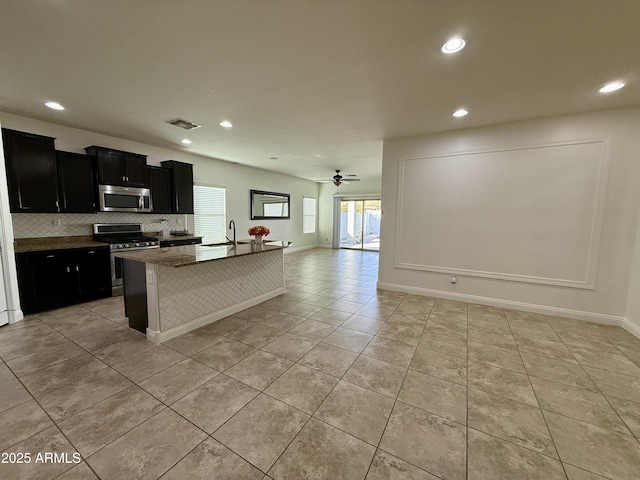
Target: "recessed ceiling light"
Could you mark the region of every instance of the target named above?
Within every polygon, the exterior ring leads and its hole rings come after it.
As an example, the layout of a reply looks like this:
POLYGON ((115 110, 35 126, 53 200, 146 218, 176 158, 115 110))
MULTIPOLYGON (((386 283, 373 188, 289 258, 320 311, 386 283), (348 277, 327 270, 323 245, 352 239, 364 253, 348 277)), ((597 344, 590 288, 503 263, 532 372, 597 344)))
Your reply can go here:
POLYGON ((233 127, 232 123, 228 121, 225 120, 225 121, 220 122, 219 125, 225 128, 229 128, 233 127))
POLYGON ((457 110, 452 114, 455 117, 463 117, 467 115, 469 113, 467 109, 462 108, 457 110))
POLYGON ((65 110, 65 109, 62 105, 57 102, 51 101, 47 102, 44 104, 49 108, 56 110, 65 110))
POLYGON ((614 81, 616 82, 611 82, 605 85, 599 89, 600 94, 601 93, 608 93, 613 92, 619 90, 625 86, 625 83, 620 81, 614 81))
POLYGON ((465 40, 459 37, 453 37, 443 44, 441 51, 446 54, 450 54, 458 52, 464 48, 466 44, 465 40))
POLYGON ((180 140, 181 143, 187 145, 192 144, 192 141, 189 139, 185 138, 180 140))

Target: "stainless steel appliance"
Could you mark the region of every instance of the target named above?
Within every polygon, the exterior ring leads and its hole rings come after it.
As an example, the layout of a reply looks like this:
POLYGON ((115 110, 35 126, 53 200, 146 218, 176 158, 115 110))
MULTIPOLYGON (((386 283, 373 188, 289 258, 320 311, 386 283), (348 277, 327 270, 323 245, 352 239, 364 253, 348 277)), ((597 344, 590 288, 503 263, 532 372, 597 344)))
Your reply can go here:
POLYGON ((126 224, 93 224, 93 234, 94 240, 108 243, 111 251, 111 256, 112 296, 123 295, 123 260, 119 258, 115 257, 114 253, 118 251, 126 251, 159 248, 159 239, 143 235, 142 230, 142 224, 132 223, 126 224))
POLYGON ((99 201, 100 211, 111 212, 111 211, 126 212, 151 212, 152 208, 150 189, 108 185, 98 185, 99 195, 99 201))

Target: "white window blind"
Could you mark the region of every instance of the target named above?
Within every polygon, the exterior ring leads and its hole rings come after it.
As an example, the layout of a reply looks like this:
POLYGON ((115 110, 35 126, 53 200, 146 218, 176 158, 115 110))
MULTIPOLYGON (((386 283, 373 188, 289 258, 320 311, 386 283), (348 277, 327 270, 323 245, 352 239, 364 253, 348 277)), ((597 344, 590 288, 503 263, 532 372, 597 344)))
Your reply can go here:
POLYGON ((316 199, 314 198, 303 197, 303 233, 316 233, 316 199))
POLYGON ((202 244, 225 242, 226 232, 226 201, 225 203, 226 192, 225 188, 200 185, 194 185, 194 214, 195 234, 203 237, 202 244))

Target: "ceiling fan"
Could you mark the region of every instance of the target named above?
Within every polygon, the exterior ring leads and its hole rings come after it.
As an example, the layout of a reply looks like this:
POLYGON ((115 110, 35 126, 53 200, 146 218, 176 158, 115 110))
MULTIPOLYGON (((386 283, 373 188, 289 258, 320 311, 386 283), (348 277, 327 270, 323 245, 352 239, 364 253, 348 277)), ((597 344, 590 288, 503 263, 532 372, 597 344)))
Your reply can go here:
POLYGON ((322 183, 327 183, 332 182, 335 186, 339 186, 343 183, 348 184, 352 182, 359 181, 361 180, 358 178, 353 178, 356 176, 353 174, 346 175, 346 178, 340 175, 340 170, 335 170, 336 174, 330 179, 321 179, 315 181, 322 183))

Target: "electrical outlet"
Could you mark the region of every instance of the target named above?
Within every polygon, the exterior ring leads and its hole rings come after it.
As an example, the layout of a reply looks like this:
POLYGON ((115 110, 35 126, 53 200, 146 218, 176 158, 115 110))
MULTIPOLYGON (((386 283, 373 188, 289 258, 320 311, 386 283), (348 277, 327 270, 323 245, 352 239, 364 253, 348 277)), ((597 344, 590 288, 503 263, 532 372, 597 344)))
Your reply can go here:
POLYGON ((154 275, 153 277, 153 272, 149 271, 150 272, 146 272, 147 282, 148 285, 153 285, 154 275))

